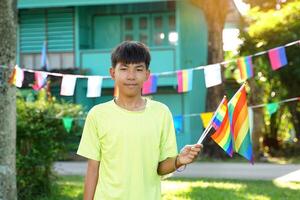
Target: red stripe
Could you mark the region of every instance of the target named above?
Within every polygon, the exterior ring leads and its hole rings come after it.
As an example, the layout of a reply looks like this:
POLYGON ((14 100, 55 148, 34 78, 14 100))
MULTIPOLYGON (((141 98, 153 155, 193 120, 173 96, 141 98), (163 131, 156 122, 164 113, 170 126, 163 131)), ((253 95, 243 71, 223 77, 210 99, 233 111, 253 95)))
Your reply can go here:
MULTIPOLYGON (((246 95, 245 88, 244 87, 241 91, 240 90, 241 94, 234 109, 232 120, 232 127, 234 127, 237 119, 241 110, 242 110, 243 106, 246 102, 246 95)), ((236 132, 233 132, 234 136, 235 139, 237 137, 236 132)))
POLYGON ((225 135, 226 131, 223 130, 226 128, 226 124, 228 124, 228 119, 229 121, 228 115, 228 111, 227 109, 226 114, 224 118, 220 127, 219 128, 211 137, 218 143, 222 140, 225 135))

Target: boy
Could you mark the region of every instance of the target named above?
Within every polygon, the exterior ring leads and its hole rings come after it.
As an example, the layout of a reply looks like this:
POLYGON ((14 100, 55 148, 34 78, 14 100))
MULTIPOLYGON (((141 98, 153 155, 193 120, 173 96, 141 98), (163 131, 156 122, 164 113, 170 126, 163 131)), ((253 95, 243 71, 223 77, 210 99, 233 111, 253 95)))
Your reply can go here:
POLYGON ((156 200, 161 198, 161 193, 160 184, 161 176, 171 173, 180 167, 194 161, 201 149, 203 145, 192 145, 186 146, 177 156, 177 150, 174 130, 172 116, 168 108, 163 104, 152 100, 146 99, 141 96, 141 91, 143 84, 148 78, 150 74, 149 68, 150 60, 150 54, 148 49, 143 43, 126 41, 122 43, 114 49, 111 56, 112 66, 110 69, 110 74, 119 90, 119 96, 108 102, 94 106, 89 112, 86 120, 80 144, 77 153, 82 156, 88 158, 88 164, 84 190, 84 200, 100 199, 105 200, 121 199, 128 200, 156 200))

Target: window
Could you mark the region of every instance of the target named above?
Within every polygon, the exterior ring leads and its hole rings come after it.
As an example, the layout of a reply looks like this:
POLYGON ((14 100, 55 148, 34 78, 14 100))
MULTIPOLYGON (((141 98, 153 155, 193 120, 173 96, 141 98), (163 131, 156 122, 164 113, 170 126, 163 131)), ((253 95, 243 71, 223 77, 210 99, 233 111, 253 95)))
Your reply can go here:
POLYGON ((136 40, 144 43, 150 46, 165 46, 176 45, 178 37, 176 30, 175 14, 173 13, 162 13, 146 14, 148 15, 143 14, 127 15, 123 16, 123 37, 122 35, 123 40, 136 40))
MULTIPOLYGON (((48 70, 60 69, 67 69, 74 68, 74 54, 71 52, 68 52, 64 53, 47 53, 47 56, 49 64, 48 70)), ((22 68, 23 66, 30 69, 41 69, 41 54, 39 53, 27 53, 25 54, 21 54, 21 64, 22 68)))

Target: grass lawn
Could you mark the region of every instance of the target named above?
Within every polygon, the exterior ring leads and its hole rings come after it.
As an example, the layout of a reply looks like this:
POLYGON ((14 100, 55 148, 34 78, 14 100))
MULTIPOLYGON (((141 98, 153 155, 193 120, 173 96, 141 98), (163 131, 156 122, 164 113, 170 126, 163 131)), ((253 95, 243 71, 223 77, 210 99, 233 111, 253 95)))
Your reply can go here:
MULTIPOLYGON (((162 182, 163 200, 179 200, 188 199, 195 200, 193 199, 216 200, 221 199, 223 200, 228 199, 232 200, 241 199, 258 200, 281 199, 299 199, 300 195, 300 183, 291 182, 287 183, 281 183, 269 181, 250 181, 232 180, 210 179, 169 179, 162 182)), ((53 196, 45 198, 40 198, 40 200, 77 200, 82 199, 83 177, 81 176, 61 176, 57 182, 58 186, 54 188, 53 196)))

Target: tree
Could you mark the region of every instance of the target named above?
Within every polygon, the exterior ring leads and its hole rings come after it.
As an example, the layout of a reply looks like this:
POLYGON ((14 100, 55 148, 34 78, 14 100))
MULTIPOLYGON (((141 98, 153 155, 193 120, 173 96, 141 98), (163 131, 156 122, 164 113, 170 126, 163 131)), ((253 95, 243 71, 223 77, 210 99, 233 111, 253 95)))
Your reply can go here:
MULTIPOLYGON (((226 18, 228 11, 230 1, 226 0, 227 1, 221 0, 213 0, 209 1, 203 0, 192 0, 192 4, 193 3, 201 8, 204 12, 208 28, 208 35, 209 39, 208 44, 208 63, 211 64, 222 62, 224 59, 223 45, 222 34, 225 23, 226 18)), ((207 108, 207 110, 212 111, 216 109, 222 98, 224 94, 224 88, 223 84, 218 86, 215 86, 208 89, 207 108)))
MULTIPOLYGON (((203 0, 191 0, 192 3, 201 8, 204 13, 206 20, 208 28, 208 64, 221 63, 224 59, 223 44, 222 35, 223 31, 230 4, 234 2, 231 0, 209 0, 211 1, 203 0)), ((223 97, 225 93, 225 89, 223 84, 209 88, 208 88, 207 92, 206 109, 208 111, 215 111, 218 105, 223 97)), ((205 145, 210 147, 205 149, 205 153, 210 156, 214 155, 220 157, 224 157, 225 155, 223 151, 216 148, 214 142, 209 138, 209 142, 205 145)), ((222 75, 223 73, 223 67, 222 69, 222 75)))
MULTIPOLYGON (((262 51, 277 47, 299 39, 300 37, 299 31, 300 26, 299 17, 300 2, 288 2, 279 10, 270 10, 266 12, 253 9, 246 18, 247 23, 248 21, 247 32, 243 33, 242 37, 244 42, 240 50, 241 54, 246 55, 250 55, 262 51)), ((252 99, 260 98, 260 103, 274 102, 282 99, 296 97, 300 95, 299 89, 300 79, 300 71, 299 67, 300 62, 299 53, 299 46, 294 45, 286 48, 286 52, 288 60, 288 65, 278 70, 274 71, 270 69, 270 65, 267 56, 261 56, 254 58, 255 74, 261 74, 256 76, 252 88, 258 88, 264 91, 259 94, 255 93, 252 97, 252 99), (273 98, 271 95, 273 92, 273 98)), ((287 133, 289 129, 287 123, 292 123, 295 130, 298 141, 300 140, 300 125, 299 102, 293 102, 286 104, 282 104, 279 112, 270 117, 265 115, 265 123, 266 125, 263 132, 265 137, 269 137, 273 141, 271 145, 278 146, 278 141, 279 135, 283 132, 287 133)))
POLYGON ((9 75, 15 62, 16 48, 16 31, 17 17, 16 0, 1 0, 0 3, 0 70, 0 153, 0 199, 7 199, 12 200, 17 199, 16 184, 15 162, 16 146, 16 108, 15 104, 16 100, 15 89, 7 83, 8 81, 9 75))
POLYGON ((279 5, 281 6, 277 8, 279 8, 285 4, 285 3, 290 2, 295 0, 244 0, 244 2, 250 4, 251 7, 258 7, 262 10, 263 10, 267 11, 265 10, 275 9, 277 5, 279 5))

